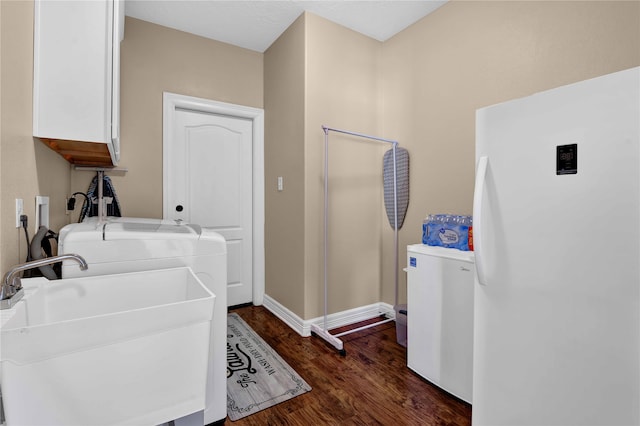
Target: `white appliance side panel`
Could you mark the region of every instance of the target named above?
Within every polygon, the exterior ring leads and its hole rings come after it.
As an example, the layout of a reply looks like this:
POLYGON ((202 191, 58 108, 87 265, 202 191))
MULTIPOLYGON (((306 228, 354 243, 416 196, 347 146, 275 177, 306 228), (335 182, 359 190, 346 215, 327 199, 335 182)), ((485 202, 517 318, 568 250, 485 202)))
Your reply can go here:
POLYGON ((420 254, 409 252, 408 257, 408 284, 407 291, 407 365, 418 374, 436 384, 440 382, 441 360, 440 354, 442 310, 442 288, 440 284, 443 279, 440 259, 420 254), (415 267, 413 267, 411 257, 415 260, 415 267))
POLYGON ((470 403, 472 402, 473 333, 473 263, 468 260, 458 260, 436 255, 424 254, 424 250, 420 248, 415 251, 408 250, 408 305, 407 309, 408 335, 407 366, 423 377, 454 395, 470 403))
POLYGON ((482 231, 486 240, 475 250, 482 251, 487 286, 475 286, 474 397, 473 425, 561 424, 565 425, 604 424, 639 424, 640 376, 639 365, 640 331, 639 164, 640 71, 636 68, 477 111, 477 156, 489 156, 482 206, 482 231), (578 144, 577 174, 556 175, 556 145, 578 144))

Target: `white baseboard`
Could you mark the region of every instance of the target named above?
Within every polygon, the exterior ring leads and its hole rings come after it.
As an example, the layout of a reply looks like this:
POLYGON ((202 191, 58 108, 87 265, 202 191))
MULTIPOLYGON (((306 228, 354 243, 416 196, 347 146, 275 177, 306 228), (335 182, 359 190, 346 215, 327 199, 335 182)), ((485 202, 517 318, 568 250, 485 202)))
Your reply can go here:
MULTIPOLYGON (((390 318, 395 318, 395 313, 393 305, 381 302, 327 315, 327 321, 326 328, 327 330, 352 324, 362 321, 377 317, 383 314, 390 318)), ((265 294, 264 297, 263 306, 284 322, 291 328, 303 337, 307 337, 311 335, 311 325, 314 324, 325 330, 324 316, 308 320, 304 320, 274 299, 265 294)))
POLYGON ((263 306, 303 337, 309 336, 311 334, 304 334, 305 326, 305 321, 303 320, 297 315, 265 293, 263 301, 263 306))

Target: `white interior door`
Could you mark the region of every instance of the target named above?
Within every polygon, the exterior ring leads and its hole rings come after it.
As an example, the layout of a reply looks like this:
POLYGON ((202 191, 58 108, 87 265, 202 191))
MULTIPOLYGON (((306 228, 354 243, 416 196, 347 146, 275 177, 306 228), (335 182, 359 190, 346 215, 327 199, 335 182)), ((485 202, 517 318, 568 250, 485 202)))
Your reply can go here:
POLYGON ((229 306, 252 302, 253 290, 253 241, 252 236, 253 204, 253 149, 253 123, 250 119, 226 116, 208 112, 176 108, 173 117, 171 145, 165 151, 169 158, 165 159, 166 168, 165 172, 167 204, 166 218, 175 219, 212 229, 221 234, 227 240, 228 266, 228 291, 227 298, 229 306))

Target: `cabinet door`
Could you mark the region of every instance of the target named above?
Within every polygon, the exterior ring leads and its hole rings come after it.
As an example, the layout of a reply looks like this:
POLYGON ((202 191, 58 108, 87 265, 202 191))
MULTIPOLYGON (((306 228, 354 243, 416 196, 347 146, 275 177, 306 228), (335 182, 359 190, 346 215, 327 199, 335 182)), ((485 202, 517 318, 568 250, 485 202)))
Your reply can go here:
POLYGON ((46 1, 36 0, 34 10, 34 98, 33 135, 44 140, 62 141, 62 143, 49 143, 50 147, 70 146, 69 153, 58 151, 70 161, 75 163, 72 151, 106 153, 114 166, 119 156, 119 43, 123 24, 123 4, 117 0, 83 1, 46 1), (85 146, 98 143, 103 147, 86 148, 85 146))

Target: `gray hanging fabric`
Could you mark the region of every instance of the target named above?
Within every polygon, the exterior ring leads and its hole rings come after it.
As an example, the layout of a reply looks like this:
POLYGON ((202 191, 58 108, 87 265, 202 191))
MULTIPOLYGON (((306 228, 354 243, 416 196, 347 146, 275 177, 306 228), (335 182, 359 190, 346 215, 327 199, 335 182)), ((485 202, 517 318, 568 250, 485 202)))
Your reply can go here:
MULTIPOLYGON (((398 220, 397 218, 398 230, 402 227, 409 202, 409 154, 407 150, 400 147, 396 147, 396 161, 397 169, 396 173, 397 189, 397 204, 398 220)), ((395 230, 394 203, 393 156, 393 148, 384 153, 383 162, 383 173, 384 195, 385 206, 390 225, 395 230)))

